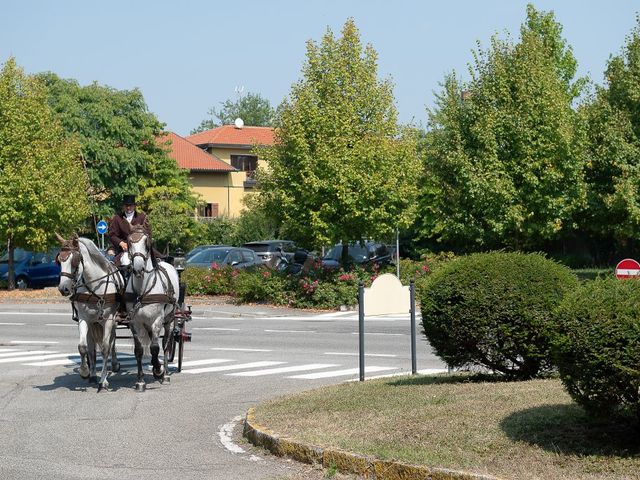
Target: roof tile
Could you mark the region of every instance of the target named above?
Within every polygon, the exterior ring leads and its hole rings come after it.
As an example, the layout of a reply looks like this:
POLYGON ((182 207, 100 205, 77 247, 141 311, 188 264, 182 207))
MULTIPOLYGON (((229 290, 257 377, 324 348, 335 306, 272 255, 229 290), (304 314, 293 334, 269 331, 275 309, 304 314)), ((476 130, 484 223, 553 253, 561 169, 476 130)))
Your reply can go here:
POLYGON ((274 129, 270 127, 259 127, 245 126, 242 128, 237 128, 233 125, 225 125, 219 127, 198 133, 187 137, 188 141, 195 145, 236 145, 249 146, 255 143, 262 145, 274 145, 274 129))
POLYGON ((186 139, 172 132, 167 132, 164 136, 158 137, 157 141, 161 144, 165 144, 168 149, 168 153, 170 157, 175 159, 179 167, 194 171, 219 171, 223 172, 230 171, 236 171, 236 169, 227 163, 215 156, 206 152, 186 139))

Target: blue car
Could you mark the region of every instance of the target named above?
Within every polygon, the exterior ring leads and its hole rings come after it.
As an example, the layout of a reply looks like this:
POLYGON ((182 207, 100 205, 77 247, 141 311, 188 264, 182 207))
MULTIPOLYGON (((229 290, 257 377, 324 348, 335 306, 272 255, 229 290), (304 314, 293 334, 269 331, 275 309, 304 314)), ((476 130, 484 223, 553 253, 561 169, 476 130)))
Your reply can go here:
MULTIPOLYGON (((35 253, 18 248, 14 250, 14 270, 16 287, 21 289, 32 288, 43 288, 49 286, 57 286, 59 282, 60 271, 60 267, 55 261, 56 255, 59 249, 53 249, 43 253, 35 253)), ((0 259, 0 282, 6 286, 8 279, 8 253, 5 253, 0 259)))

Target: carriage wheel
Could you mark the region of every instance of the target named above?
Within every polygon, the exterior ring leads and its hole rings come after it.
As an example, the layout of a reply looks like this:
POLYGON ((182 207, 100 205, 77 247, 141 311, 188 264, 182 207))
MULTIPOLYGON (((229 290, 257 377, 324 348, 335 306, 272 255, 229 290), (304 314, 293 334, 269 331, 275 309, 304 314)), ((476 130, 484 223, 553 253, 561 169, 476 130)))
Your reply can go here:
POLYGON ((173 362, 175 355, 175 349, 176 343, 174 330, 172 329, 168 336, 165 340, 166 344, 165 345, 165 355, 167 355, 167 359, 168 363, 173 362))
POLYGON ((184 343, 185 339, 181 331, 180 333, 178 345, 178 366, 177 371, 181 373, 183 359, 184 343))

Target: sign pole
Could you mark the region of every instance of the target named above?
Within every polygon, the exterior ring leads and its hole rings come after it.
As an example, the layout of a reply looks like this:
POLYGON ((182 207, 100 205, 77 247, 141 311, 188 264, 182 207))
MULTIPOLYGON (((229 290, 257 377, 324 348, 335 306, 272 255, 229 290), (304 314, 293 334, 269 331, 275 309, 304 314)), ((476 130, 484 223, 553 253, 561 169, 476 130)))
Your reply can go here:
POLYGON ((362 281, 359 284, 359 380, 364 381, 365 374, 364 343, 364 285, 362 281))
POLYGON ((416 323, 415 300, 415 284, 413 280, 411 280, 410 285, 410 307, 411 341, 411 353, 412 373, 413 375, 417 374, 416 335, 416 323))

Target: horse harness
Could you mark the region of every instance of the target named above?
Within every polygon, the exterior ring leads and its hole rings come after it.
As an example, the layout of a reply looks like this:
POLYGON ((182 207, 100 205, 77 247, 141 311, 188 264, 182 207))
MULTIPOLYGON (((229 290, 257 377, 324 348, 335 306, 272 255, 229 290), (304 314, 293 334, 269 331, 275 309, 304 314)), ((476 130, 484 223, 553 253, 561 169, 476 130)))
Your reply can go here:
MULTIPOLYGON (((154 276, 151 285, 147 288, 145 292, 138 294, 124 292, 124 301, 135 303, 132 312, 129 312, 128 317, 132 317, 142 306, 146 305, 159 303, 164 304, 170 304, 175 308, 177 304, 175 298, 175 292, 166 269, 154 261, 155 268, 143 271, 146 273, 158 272, 154 276), (150 293, 157 284, 159 278, 165 293, 150 293)), ((145 246, 147 250, 147 254, 140 252, 135 252, 131 254, 131 248, 127 249, 132 263, 136 256, 140 256, 146 266, 149 256, 153 257, 151 241, 149 236, 143 227, 135 226, 129 236, 128 240, 129 246, 134 243, 139 243, 145 236, 145 246)))
POLYGON ((82 263, 84 271, 84 262, 79 249, 68 245, 64 245, 55 260, 59 263, 66 261, 71 257, 72 273, 61 272, 60 275, 71 279, 73 292, 70 298, 72 306, 72 319, 77 322, 79 320, 77 311, 76 302, 85 304, 96 305, 98 309, 98 320, 102 321, 104 317, 104 312, 105 306, 109 306, 119 304, 125 286, 117 282, 113 282, 117 289, 116 293, 105 293, 110 283, 110 277, 115 275, 117 271, 111 271, 101 277, 88 282, 84 281, 84 276, 81 277, 81 284, 76 277, 78 268, 82 263), (107 279, 104 283, 105 286, 103 295, 96 293, 89 285, 101 281, 107 279), (89 292, 78 292, 78 287, 85 287, 89 292))

